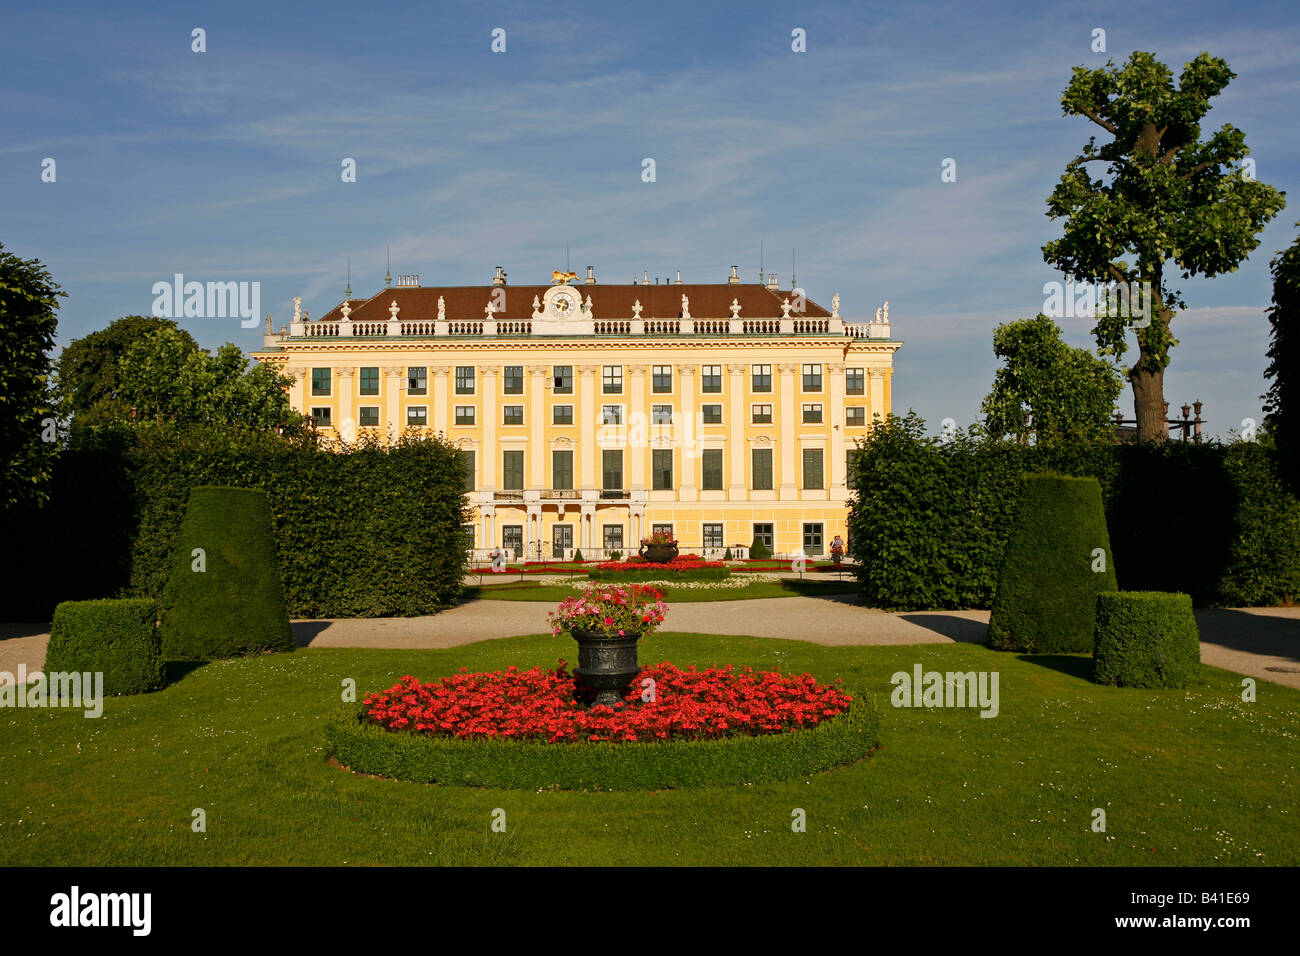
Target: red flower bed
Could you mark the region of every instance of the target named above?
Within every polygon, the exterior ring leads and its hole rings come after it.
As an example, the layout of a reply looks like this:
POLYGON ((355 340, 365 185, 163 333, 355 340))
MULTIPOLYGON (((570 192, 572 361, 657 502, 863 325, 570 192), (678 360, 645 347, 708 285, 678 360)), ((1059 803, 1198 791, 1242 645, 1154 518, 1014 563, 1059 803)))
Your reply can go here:
POLYGON ((637 742, 773 734, 816 725, 845 711, 853 698, 836 687, 820 685, 809 675, 786 675, 743 668, 680 669, 668 662, 643 669, 625 696, 626 708, 620 711, 601 706, 585 708, 578 702, 578 687, 562 659, 555 671, 510 669, 486 673, 460 673, 424 685, 408 674, 387 691, 369 694, 364 701, 366 721, 388 729, 432 736, 517 739, 548 742, 589 741, 637 742), (653 679, 654 700, 642 701, 646 678, 653 679))
POLYGON ((642 560, 634 556, 626 561, 605 562, 596 566, 603 571, 615 571, 661 569, 669 572, 696 570, 707 568, 726 568, 723 562, 705 561, 695 554, 679 555, 668 562, 651 562, 642 560))

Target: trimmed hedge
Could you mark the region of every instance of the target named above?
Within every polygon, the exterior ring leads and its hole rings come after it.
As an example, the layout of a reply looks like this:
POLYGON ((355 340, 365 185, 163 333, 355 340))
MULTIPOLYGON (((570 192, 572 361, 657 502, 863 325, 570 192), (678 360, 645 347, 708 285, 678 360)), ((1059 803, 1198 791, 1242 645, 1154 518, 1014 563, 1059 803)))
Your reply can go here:
POLYGON ((755 536, 749 549, 749 558, 752 560, 763 560, 771 558, 771 552, 763 540, 755 536))
POLYGON ((857 454, 849 527, 860 587, 867 605, 892 610, 990 607, 1025 476, 1046 471, 1100 481, 1120 587, 1129 590, 1170 590, 1189 593, 1195 604, 1250 605, 1285 603, 1300 596, 1300 501, 1282 488, 1275 451, 1266 442, 1202 443, 1171 441, 1159 445, 1025 446, 989 439, 973 430, 944 441, 926 435, 923 420, 911 413, 905 418, 892 416, 874 429, 857 454))
POLYGON ((591 581, 628 582, 661 580, 684 581, 712 581, 728 579, 731 570, 727 568, 703 568, 681 571, 675 571, 663 566, 646 568, 636 567, 625 570, 602 570, 594 567, 587 575, 591 581))
POLYGON ((1094 679, 1097 683, 1140 688, 1183 688, 1199 680, 1201 667, 1199 637, 1190 595, 1165 592, 1102 592, 1096 598, 1096 631, 1094 653, 1094 679))
POLYGON ((156 602, 148 599, 65 601, 55 609, 44 669, 45 674, 60 672, 103 672, 105 695, 126 695, 144 692, 161 686, 164 678, 164 664, 156 621, 158 613, 156 602))
POLYGON ((363 707, 348 705, 326 724, 326 753, 354 772, 417 782, 508 789, 629 790, 730 786, 785 779, 843 766, 869 755, 879 743, 879 715, 868 696, 849 690, 854 699, 848 711, 813 728, 789 733, 708 740, 649 743, 543 743, 434 737, 391 731, 361 722, 363 707))
POLYGON ((990 617, 987 640, 990 647, 1033 653, 1071 653, 1092 650, 1097 592, 1116 590, 1116 576, 1098 482, 1092 478, 1074 478, 1055 475, 1034 475, 1026 479, 1006 550, 990 617))
POLYGON ((279 562, 266 495, 261 490, 200 486, 192 490, 178 536, 171 571, 162 601, 161 628, 164 655, 171 660, 212 660, 272 651, 293 651, 294 641, 284 602, 279 562))
POLYGON ((150 424, 133 430, 84 430, 57 461, 49 506, 42 509, 10 510, 7 528, 25 547, 0 550, 0 600, 12 620, 47 620, 59 601, 108 595, 162 598, 184 509, 192 488, 202 485, 260 488, 268 494, 279 552, 286 606, 292 617, 307 618, 429 615, 458 603, 469 562, 461 528, 473 520, 464 495, 464 466, 457 448, 436 438, 405 438, 387 447, 368 440, 343 450, 263 433, 150 424))

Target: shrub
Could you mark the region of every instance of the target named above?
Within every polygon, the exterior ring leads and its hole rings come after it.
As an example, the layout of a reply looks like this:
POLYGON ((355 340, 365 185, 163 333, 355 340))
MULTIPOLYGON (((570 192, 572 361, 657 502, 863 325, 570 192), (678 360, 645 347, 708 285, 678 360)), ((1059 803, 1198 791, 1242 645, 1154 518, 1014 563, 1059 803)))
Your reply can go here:
POLYGON ((730 561, 734 560, 732 549, 728 547, 725 552, 723 558, 724 561, 730 561))
POLYGON ((750 545, 749 556, 751 559, 762 560, 770 559, 772 555, 770 550, 760 538, 755 537, 750 545))
POLYGON ((344 706, 326 726, 326 750, 336 761, 355 772, 428 783, 512 789, 628 790, 739 785, 786 779, 846 765, 872 753, 879 741, 879 717, 873 702, 864 694, 845 688, 855 697, 847 712, 813 728, 778 734, 650 743, 539 743, 511 740, 432 737, 394 732, 362 722, 363 706, 344 706))
POLYGON ((584 561, 581 550, 575 550, 572 560, 575 562, 580 562, 584 561))
POLYGON ((177 540, 175 556, 162 603, 161 624, 164 654, 171 660, 209 660, 270 651, 292 651, 294 643, 284 602, 280 568, 266 495, 260 490, 200 486, 192 491, 177 540))
POLYGON ((609 559, 611 561, 619 561, 622 557, 622 552, 618 550, 614 550, 610 552, 609 559))
POLYGON ((160 686, 163 680, 164 666, 156 621, 158 610, 156 602, 146 599, 64 601, 55 609, 44 669, 47 674, 59 672, 103 672, 104 694, 119 695, 140 693, 160 686))
POLYGON ((1190 595, 1165 592, 1101 592, 1096 599, 1096 624, 1094 654, 1094 680, 1099 683, 1128 687, 1151 688, 1162 687, 1183 688, 1198 680, 1200 675, 1199 637, 1190 595))
POLYGON ((999 649, 1043 653, 1091 651, 1095 627, 1096 593, 1116 590, 1116 577, 1098 481, 1094 479, 1041 474, 1027 478, 1002 564, 988 628, 988 645, 999 649))

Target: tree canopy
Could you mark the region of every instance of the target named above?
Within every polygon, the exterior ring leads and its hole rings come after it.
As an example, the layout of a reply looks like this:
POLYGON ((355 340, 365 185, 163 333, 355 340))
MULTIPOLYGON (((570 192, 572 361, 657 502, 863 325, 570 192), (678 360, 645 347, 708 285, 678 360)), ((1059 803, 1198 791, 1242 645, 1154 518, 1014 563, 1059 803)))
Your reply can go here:
POLYGON ((982 403, 986 429, 991 435, 1010 438, 1020 443, 1085 442, 1112 440, 1114 432, 1112 414, 1122 386, 1118 371, 1110 362, 1093 356, 1088 349, 1071 347, 1060 339, 1061 330, 1047 315, 1002 324, 994 331, 994 352, 1005 364, 997 371, 991 391, 982 403))
POLYGON ((1048 201, 1048 217, 1065 219, 1062 237, 1043 246, 1044 260, 1077 280, 1102 284, 1115 282, 1131 288, 1150 282, 1149 324, 1144 327, 1114 310, 1098 313, 1093 331, 1100 354, 1121 357, 1127 350, 1126 336, 1132 326, 1140 352, 1128 374, 1134 393, 1139 441, 1164 438, 1163 374, 1176 341, 1170 331, 1171 319, 1186 304, 1166 272, 1171 263, 1184 277, 1210 277, 1234 270, 1259 243, 1258 233, 1285 205, 1284 193, 1256 179, 1243 132, 1227 123, 1202 142, 1201 125, 1213 99, 1235 76, 1223 59, 1202 53, 1185 65, 1176 86, 1172 71, 1149 53, 1138 51, 1118 69, 1112 61, 1097 70, 1077 66, 1061 100, 1064 114, 1085 117, 1112 138, 1098 147, 1095 135, 1068 165, 1048 201), (1103 163, 1107 179, 1094 179, 1087 169, 1087 163, 1103 163))
POLYGON ((1271 264, 1273 283, 1272 305, 1268 311, 1271 328, 1271 340, 1267 355, 1270 361, 1264 375, 1273 382, 1264 397, 1265 426, 1275 440, 1284 477, 1293 492, 1300 493, 1300 237, 1290 247, 1275 257, 1271 264))

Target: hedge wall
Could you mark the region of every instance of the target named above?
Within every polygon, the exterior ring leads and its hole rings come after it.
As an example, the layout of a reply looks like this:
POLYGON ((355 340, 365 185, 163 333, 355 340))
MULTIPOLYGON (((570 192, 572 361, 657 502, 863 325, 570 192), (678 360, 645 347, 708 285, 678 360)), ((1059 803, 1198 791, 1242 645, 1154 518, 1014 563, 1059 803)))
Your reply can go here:
POLYGON ((1196 604, 1255 605, 1285 602, 1300 595, 1300 502, 1281 488, 1273 448, 1254 442, 1191 444, 1174 440, 1160 445, 1029 447, 988 439, 973 430, 945 441, 925 435, 925 422, 911 413, 905 419, 892 416, 866 439, 855 461, 849 525, 851 546, 865 602, 884 609, 989 608, 1025 475, 1045 471, 1099 479, 1120 587, 1126 589, 1188 592, 1196 604))
POLYGON ((468 562, 460 528, 473 519, 465 504, 463 463, 455 448, 437 439, 406 439, 388 447, 366 442, 342 452, 262 434, 163 426, 127 431, 100 431, 62 452, 56 466, 51 501, 45 508, 6 515, 23 546, 0 553, 0 584, 4 612, 10 620, 46 620, 61 600, 119 595, 161 598, 186 502, 194 486, 213 485, 264 489, 271 508, 288 612, 293 617, 408 616, 433 613, 457 603, 468 562))

